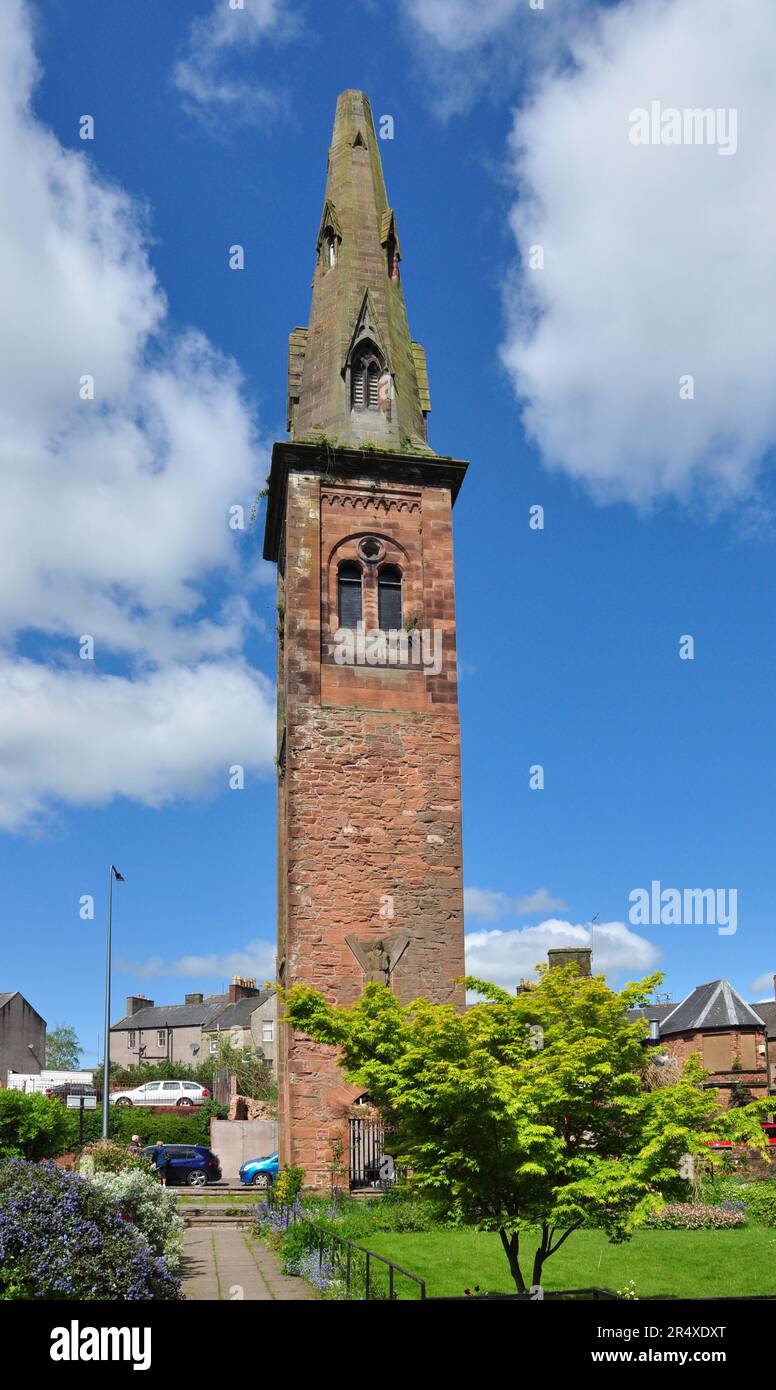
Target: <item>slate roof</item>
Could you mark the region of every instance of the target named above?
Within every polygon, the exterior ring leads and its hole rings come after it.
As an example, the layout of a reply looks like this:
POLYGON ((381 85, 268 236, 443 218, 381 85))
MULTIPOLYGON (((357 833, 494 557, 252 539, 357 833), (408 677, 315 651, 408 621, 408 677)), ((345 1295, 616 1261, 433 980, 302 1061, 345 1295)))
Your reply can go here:
POLYGON ((776 1038, 776 1000, 769 1000, 767 1001, 757 1001, 753 1006, 756 1011, 765 1023, 767 1036, 769 1039, 776 1038))
POLYGON ((253 1012, 270 997, 270 992, 264 990, 261 994, 251 997, 241 999, 230 1005, 210 1019, 208 1025, 202 1025, 206 1032, 211 1029, 225 1030, 236 1027, 249 1028, 253 1012))
POLYGON ((112 1025, 112 1030, 137 1030, 144 1029, 206 1026, 207 1022, 229 1003, 228 994, 209 995, 202 1003, 191 1003, 179 1005, 161 1005, 141 1009, 112 1025))
POLYGON ((666 1003, 648 1004, 643 1007, 628 1009, 627 1014, 629 1021, 633 1022, 640 1018, 644 1018, 651 1021, 656 1020, 662 1021, 677 1006, 672 1002, 666 1003))
POLYGON ((259 994, 230 1003, 228 993, 209 996, 200 1003, 155 1006, 141 1009, 112 1025, 111 1031, 136 1031, 150 1029, 198 1027, 205 1031, 217 1028, 248 1027, 253 1011, 269 997, 269 991, 263 991, 259 994))
POLYGON ((741 1027, 764 1028, 764 1020, 750 1005, 746 1003, 728 981, 720 979, 697 986, 661 1020, 660 1036, 669 1036, 677 1033, 741 1027))

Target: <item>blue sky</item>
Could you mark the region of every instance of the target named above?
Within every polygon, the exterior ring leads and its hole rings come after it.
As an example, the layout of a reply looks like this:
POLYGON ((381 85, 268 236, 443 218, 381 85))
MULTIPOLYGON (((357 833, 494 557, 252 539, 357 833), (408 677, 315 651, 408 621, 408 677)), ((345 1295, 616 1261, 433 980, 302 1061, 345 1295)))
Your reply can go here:
POLYGON ((323 9, 286 0, 246 0, 242 14, 222 0, 52 0, 36 7, 10 0, 2 16, 4 161, 10 193, 0 272, 16 335, 2 368, 3 501, 0 618, 0 874, 4 927, 2 989, 20 989, 50 1023, 73 1023, 94 1063, 100 1026, 107 864, 116 862, 114 1017, 132 991, 172 1003, 189 990, 219 988, 236 971, 268 977, 274 936, 273 575, 261 559, 261 526, 230 532, 228 506, 250 506, 267 473, 270 442, 284 437, 286 334, 306 319, 334 103, 343 87, 362 87, 396 129, 381 147, 390 199, 398 214, 409 321, 430 362, 432 447, 473 461, 455 513, 464 794, 464 853, 470 969, 511 985, 555 944, 574 944, 597 913, 596 959, 616 984, 660 965, 675 999, 703 980, 725 975, 750 999, 772 994, 773 568, 773 174, 767 136, 776 115, 764 55, 776 46, 776 20, 762 0, 688 0, 620 5, 422 0, 391 10, 358 0, 323 9), (734 158, 709 147, 633 147, 628 112, 652 102, 737 110, 739 139, 734 158), (631 925, 628 894, 656 879, 665 887, 737 889, 738 931, 723 938, 712 925, 631 925), (228 270, 228 247, 245 245, 245 271, 228 270), (245 765, 245 789, 227 789, 231 764, 245 765), (95 401, 79 400, 81 374, 95 376, 95 401), (545 248, 544 270, 527 269, 528 247, 545 248), (94 635, 95 661, 79 660, 81 635, 94 635), (82 114, 94 116, 95 140, 78 138, 82 114), (679 660, 682 635, 694 636, 695 660, 679 660), (694 399, 679 399, 681 374, 694 376, 694 399), (94 896, 95 921, 80 920, 79 901, 94 896), (544 530, 529 528, 529 507, 544 507, 544 530), (528 786, 533 764, 544 767, 544 790, 528 786))

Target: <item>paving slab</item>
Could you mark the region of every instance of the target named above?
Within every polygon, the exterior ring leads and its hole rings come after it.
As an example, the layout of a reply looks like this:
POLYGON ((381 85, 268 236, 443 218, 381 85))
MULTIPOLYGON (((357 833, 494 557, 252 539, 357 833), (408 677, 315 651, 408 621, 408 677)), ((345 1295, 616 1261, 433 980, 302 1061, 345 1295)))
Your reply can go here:
POLYGON ((302 1279, 282 1274, 279 1258, 261 1242, 239 1228, 198 1225, 187 1227, 184 1236, 183 1293, 187 1300, 198 1301, 315 1301, 315 1294, 302 1279))

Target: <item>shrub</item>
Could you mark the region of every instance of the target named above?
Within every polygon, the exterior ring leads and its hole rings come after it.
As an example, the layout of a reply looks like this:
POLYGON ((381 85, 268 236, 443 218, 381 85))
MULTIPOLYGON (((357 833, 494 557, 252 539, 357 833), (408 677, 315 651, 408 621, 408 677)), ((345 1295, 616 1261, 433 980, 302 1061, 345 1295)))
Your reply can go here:
MULTIPOLYGON (((110 1107, 110 1138, 119 1145, 128 1145, 133 1133, 138 1133, 143 1145, 153 1144, 159 1139, 166 1143, 194 1144, 210 1146, 210 1117, 225 1118, 228 1112, 226 1108, 208 1100, 190 1112, 157 1114, 148 1107, 110 1107)), ((85 1119, 84 1136, 87 1143, 99 1141, 101 1133, 101 1117, 92 1111, 85 1119)), ((66 1115, 73 1117, 68 1142, 71 1149, 77 1143, 78 1120, 76 1111, 64 1111, 66 1115)))
POLYGON ((304 1182, 305 1172, 304 1168, 285 1165, 274 1182, 273 1191, 275 1199, 278 1203, 293 1205, 300 1193, 304 1182))
POLYGON ((20 1091, 1 1089, 0 1094, 0 1158, 24 1158, 33 1160, 55 1156, 67 1151, 67 1141, 71 1127, 68 1121, 68 1113, 57 1099, 37 1093, 28 1094, 20 1091))
POLYGON ((680 1203, 668 1204, 649 1218, 646 1224, 659 1229, 723 1229, 737 1227, 746 1225, 746 1209, 743 1203, 728 1202, 720 1206, 712 1206, 701 1203, 680 1203))
POLYGON ((174 1193, 160 1185, 156 1176, 146 1166, 144 1171, 135 1168, 126 1168, 122 1171, 97 1171, 91 1180, 98 1189, 114 1201, 120 1213, 140 1231, 155 1255, 164 1257, 167 1267, 176 1272, 180 1268, 183 1246, 184 1222, 177 1208, 177 1200, 174 1193))
POLYGON ((78 1165, 80 1174, 90 1178, 96 1173, 119 1173, 126 1170, 133 1170, 148 1173, 152 1167, 148 1159, 129 1152, 127 1148, 110 1140, 100 1140, 99 1142, 85 1146, 78 1165))
POLYGON ((161 1257, 155 1255, 140 1232, 121 1216, 116 1204, 92 1182, 57 1169, 52 1163, 38 1164, 12 1159, 0 1162, 0 1299, 95 1300, 172 1300, 180 1298, 180 1282, 161 1257))
POLYGON ((706 1202, 717 1204, 724 1204, 730 1202, 743 1204, 751 1221, 763 1226, 770 1227, 776 1226, 776 1181, 769 1179, 747 1182, 742 1179, 716 1175, 713 1180, 706 1182, 703 1187, 703 1197, 706 1202))
POLYGON ((761 1181, 752 1183, 739 1187, 738 1192, 745 1205, 750 1218, 757 1224, 768 1227, 776 1227, 776 1183, 772 1181, 761 1181))

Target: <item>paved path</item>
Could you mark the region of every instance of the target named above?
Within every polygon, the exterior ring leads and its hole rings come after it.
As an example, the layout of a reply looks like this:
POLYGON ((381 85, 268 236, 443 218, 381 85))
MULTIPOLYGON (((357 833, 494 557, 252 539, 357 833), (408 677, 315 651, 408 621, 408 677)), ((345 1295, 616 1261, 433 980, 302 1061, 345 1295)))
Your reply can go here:
POLYGON ((232 1227, 225 1228, 199 1226, 186 1228, 184 1241, 183 1292, 187 1300, 213 1301, 246 1300, 313 1300, 316 1295, 302 1279, 282 1274, 279 1259, 262 1242, 252 1238, 248 1231, 232 1227))

